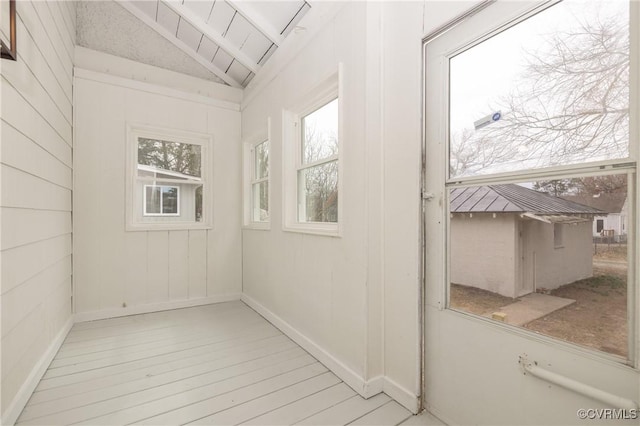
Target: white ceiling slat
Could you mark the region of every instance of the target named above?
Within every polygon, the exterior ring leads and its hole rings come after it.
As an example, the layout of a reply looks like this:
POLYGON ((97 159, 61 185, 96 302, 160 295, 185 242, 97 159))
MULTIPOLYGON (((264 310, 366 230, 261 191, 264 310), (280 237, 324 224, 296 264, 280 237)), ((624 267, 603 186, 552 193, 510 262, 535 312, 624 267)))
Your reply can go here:
POLYGON ((232 20, 236 14, 236 10, 231 7, 225 0, 217 0, 214 5, 209 18, 206 22, 207 22, 209 26, 222 36, 225 37, 232 20))
POLYGON ((193 50, 198 51, 199 46, 203 38, 203 34, 194 27, 187 21, 183 19, 181 19, 178 26, 177 37, 179 39, 192 48, 193 50))
POLYGON ((249 70, 237 61, 233 61, 230 66, 227 72, 230 75, 236 80, 242 83, 251 73, 249 70))
MULTIPOLYGON (((164 3, 164 4, 192 24, 197 29, 203 33, 252 72, 257 73, 261 67, 254 62, 243 52, 215 31, 203 20, 191 10, 181 4, 173 2, 164 3)), ((216 13, 215 6, 212 15, 216 13)))
POLYGON ((157 15, 157 11, 158 3, 157 1, 140 0, 138 1, 130 1, 132 3, 150 17, 155 20, 157 15))
POLYGON ((157 19, 157 23, 167 30, 175 36, 177 32, 180 16, 169 8, 163 1, 158 2, 157 19))
POLYGON ((240 50, 251 58, 255 63, 259 63, 260 60, 273 43, 261 33, 248 21, 240 15, 236 15, 232 22, 225 38, 230 41, 233 45, 240 46, 240 50))
POLYGON ((203 66, 233 87, 242 88, 241 84, 225 72, 198 54, 183 42, 175 37, 175 33, 171 33, 140 9, 135 6, 128 0, 114 0, 120 5, 144 23, 173 44, 179 48, 203 66))
POLYGON ((204 36, 202 40, 198 49, 198 53, 207 60, 211 62, 214 56, 220 47, 208 38, 209 37, 204 36))
MULTIPOLYGON (((284 38, 280 33, 280 29, 279 29, 261 13, 253 6, 252 2, 240 0, 227 0, 232 7, 236 9, 239 13, 269 40, 279 46, 283 43, 284 38)), ((272 4, 268 7, 277 8, 277 5, 272 4)), ((295 14, 295 12, 289 16, 289 18, 295 14)))
POLYGON ((218 50, 214 57, 212 61, 213 64, 226 72, 234 58, 227 53, 222 49, 218 49, 218 50))
POLYGON ((261 65, 263 65, 271 56, 275 51, 277 48, 275 44, 274 43, 258 62, 261 65))
POLYGON ((306 1, 298 12, 292 19, 287 26, 282 32, 283 36, 286 37, 293 29, 309 10, 310 6, 306 1))
POLYGON ((199 16, 205 21, 207 21, 211 13, 214 4, 214 0, 185 0, 183 4, 192 11, 199 16))

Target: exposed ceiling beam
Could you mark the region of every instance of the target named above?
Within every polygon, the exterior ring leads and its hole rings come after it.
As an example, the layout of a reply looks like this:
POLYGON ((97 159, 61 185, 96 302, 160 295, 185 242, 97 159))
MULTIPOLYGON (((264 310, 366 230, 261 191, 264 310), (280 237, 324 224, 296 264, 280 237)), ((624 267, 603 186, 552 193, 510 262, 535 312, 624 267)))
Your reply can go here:
POLYGON ((167 1, 163 3, 184 19, 185 19, 199 31, 204 34, 213 41, 235 59, 251 71, 256 74, 259 72, 260 66, 242 52, 209 26, 206 21, 182 4, 175 1, 167 1))
POLYGON ((116 0, 120 5, 162 36, 211 72, 233 87, 242 88, 242 85, 219 68, 199 55, 191 48, 184 43, 150 17, 135 6, 126 0, 116 0))
POLYGON ((276 44, 278 47, 284 42, 284 37, 274 29, 272 25, 257 12, 253 6, 242 0, 227 0, 227 2, 234 8, 248 21, 272 42, 276 44))

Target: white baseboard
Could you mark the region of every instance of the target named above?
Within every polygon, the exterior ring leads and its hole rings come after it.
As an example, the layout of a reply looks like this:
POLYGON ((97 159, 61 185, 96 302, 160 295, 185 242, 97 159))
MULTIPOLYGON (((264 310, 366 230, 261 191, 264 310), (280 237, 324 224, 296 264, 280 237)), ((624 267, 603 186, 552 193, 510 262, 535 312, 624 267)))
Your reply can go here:
POLYGON ((6 426, 13 426, 29 400, 46 371, 50 364, 54 358, 72 327, 74 323, 72 315, 71 316, 49 346, 46 351, 31 371, 7 409, 6 410, 1 423, 6 426))
POLYGON ((402 405, 414 414, 418 413, 420 404, 419 401, 419 397, 414 394, 387 377, 385 377, 384 380, 383 391, 389 396, 402 405))
POLYGON ((337 376, 364 398, 368 398, 380 393, 384 392, 413 413, 417 413, 419 405, 418 397, 412 393, 388 378, 383 376, 378 376, 366 381, 359 375, 311 340, 299 332, 292 326, 258 302, 245 294, 242 294, 242 301, 256 311, 333 372, 337 376))
POLYGON ((245 294, 242 294, 242 301, 261 315, 329 369, 348 385, 362 396, 367 398, 383 391, 381 384, 378 380, 373 386, 368 386, 363 378, 340 361, 330 354, 317 344, 299 332, 292 326, 258 302, 245 294))
POLYGON ((242 295, 236 292, 231 294, 219 295, 203 298, 163 302, 126 307, 127 308, 111 309, 98 311, 75 313, 74 320, 76 323, 90 321, 120 317, 161 311, 191 307, 217 303, 240 300, 242 295))

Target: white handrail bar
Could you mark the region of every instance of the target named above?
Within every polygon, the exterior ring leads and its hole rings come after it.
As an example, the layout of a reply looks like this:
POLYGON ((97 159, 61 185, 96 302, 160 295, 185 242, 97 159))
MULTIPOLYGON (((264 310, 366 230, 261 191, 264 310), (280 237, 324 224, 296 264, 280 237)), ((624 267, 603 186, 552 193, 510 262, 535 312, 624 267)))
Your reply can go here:
POLYGON ((529 361, 526 355, 519 356, 519 363, 524 372, 541 379, 602 402, 615 408, 634 410, 638 409, 638 404, 634 401, 602 390, 559 374, 545 369, 537 365, 537 363, 529 361))

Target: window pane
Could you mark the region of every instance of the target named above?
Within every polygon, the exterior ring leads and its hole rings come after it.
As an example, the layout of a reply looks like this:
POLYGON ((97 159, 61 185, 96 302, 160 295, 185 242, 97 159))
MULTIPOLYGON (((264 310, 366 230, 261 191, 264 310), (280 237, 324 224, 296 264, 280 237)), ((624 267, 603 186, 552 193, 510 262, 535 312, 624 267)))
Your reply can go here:
POLYGON ((201 185, 196 188, 195 193, 195 221, 200 223, 203 219, 203 186, 201 185))
POLYGON ((614 159, 626 158, 629 153, 629 21, 628 2, 607 0, 595 2, 563 1, 450 59, 450 177, 469 176, 614 159))
POLYGON ((150 214, 157 214, 161 213, 161 200, 160 187, 156 186, 145 186, 146 200, 146 208, 145 213, 150 214))
POLYGON ((327 163, 301 170, 298 173, 299 205, 299 220, 302 222, 338 222, 338 161, 333 161, 327 163))
POLYGON ((157 178, 166 178, 192 180, 201 178, 201 146, 199 145, 144 138, 140 137, 138 140, 138 176, 151 176, 157 178))
POLYGON ((312 163, 338 154, 338 99, 335 99, 302 119, 302 160, 303 164, 312 163))
POLYGON ((178 214, 178 187, 168 187, 162 186, 162 214, 178 214))
POLYGON ((626 174, 594 177, 458 188, 450 189, 450 307, 528 329, 539 333, 625 357, 627 353, 627 226, 629 208, 626 174))
POLYGON ((269 217, 268 182, 264 181, 253 185, 252 190, 252 203, 253 207, 252 220, 256 222, 268 221, 269 217))
POLYGON ((263 142, 255 147, 255 178, 258 179, 264 178, 268 176, 269 158, 269 147, 267 142, 263 142))

